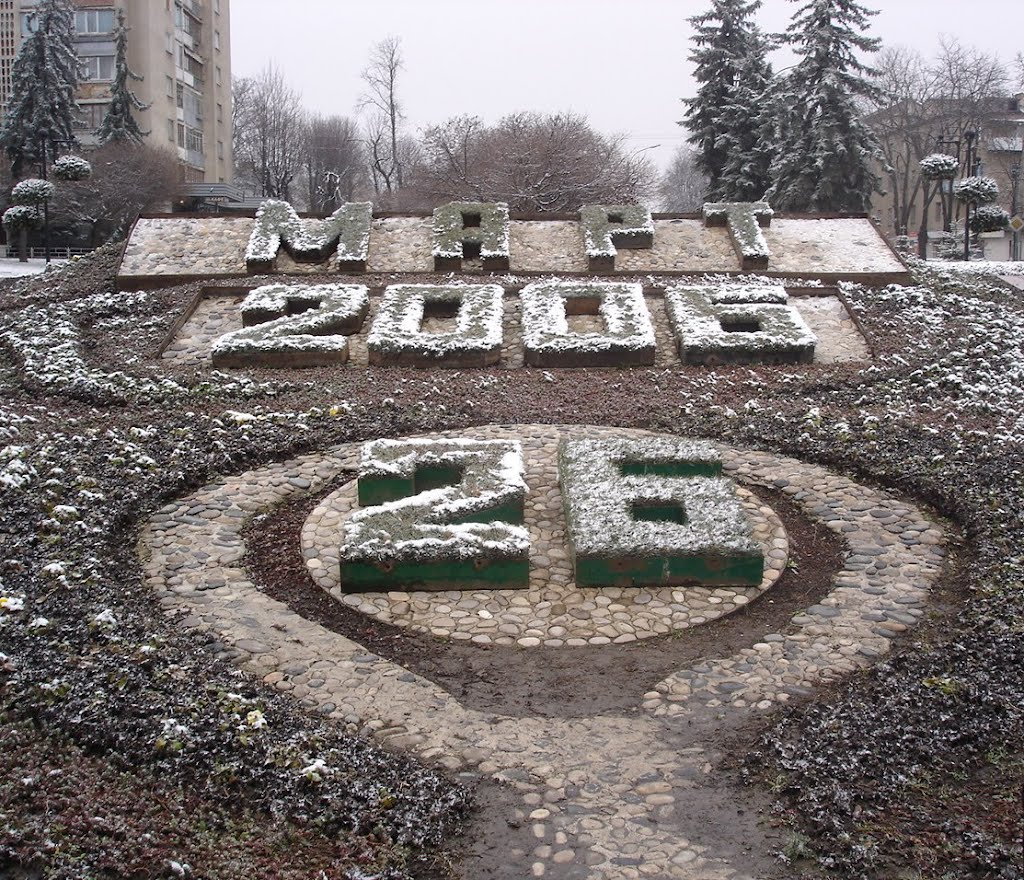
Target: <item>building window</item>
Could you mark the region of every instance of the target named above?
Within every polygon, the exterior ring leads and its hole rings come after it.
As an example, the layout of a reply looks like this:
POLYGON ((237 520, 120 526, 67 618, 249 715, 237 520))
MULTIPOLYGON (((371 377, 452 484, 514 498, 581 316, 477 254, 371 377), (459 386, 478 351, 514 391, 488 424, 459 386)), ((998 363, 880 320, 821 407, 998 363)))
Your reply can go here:
POLYGON ((95 56, 84 56, 79 56, 80 70, 80 78, 84 81, 112 81, 114 77, 115 59, 113 55, 95 56))
POLYGON ((220 5, 220 0, 214 0, 214 12, 219 15, 221 11, 220 5))
POLYGON ((184 108, 184 89, 183 84, 177 82, 176 87, 176 106, 180 108, 184 108))
POLYGON ((203 133, 196 129, 186 128, 186 141, 185 145, 187 150, 194 152, 203 153, 203 133))
POLYGON ((114 29, 114 9, 91 9, 76 11, 75 16, 75 29, 78 34, 103 34, 112 33, 114 29))
POLYGON ((217 85, 222 85, 222 74, 221 69, 218 65, 215 69, 215 81, 217 85))
POLYGON ((168 128, 168 140, 173 143, 175 140, 175 135, 176 125, 175 120, 169 118, 167 122, 168 128))
POLYGON ((83 103, 79 105, 79 112, 75 122, 75 128, 84 131, 95 131, 100 128, 107 109, 110 105, 106 103, 83 103))
POLYGON ((185 146, 185 128, 184 124, 179 123, 177 126, 177 140, 178 146, 184 148, 185 146))
POLYGON ((184 94, 184 108, 186 116, 186 121, 192 121, 201 122, 203 118, 202 96, 191 90, 186 90, 184 94))
POLYGON ((217 141, 217 155, 219 159, 224 159, 225 152, 224 149, 224 145, 223 141, 217 141))
POLYGON ((220 42, 220 33, 218 30, 214 30, 214 37, 213 42, 215 50, 220 50, 221 47, 220 42))
POLYGON ((219 124, 223 122, 223 106, 221 103, 217 103, 216 108, 216 120, 219 124))
POLYGON ((172 77, 168 76, 166 78, 166 93, 169 98, 175 98, 175 83, 172 77))
POLYGON ((173 55, 174 53, 174 38, 173 33, 169 32, 165 32, 165 49, 167 53, 173 55))

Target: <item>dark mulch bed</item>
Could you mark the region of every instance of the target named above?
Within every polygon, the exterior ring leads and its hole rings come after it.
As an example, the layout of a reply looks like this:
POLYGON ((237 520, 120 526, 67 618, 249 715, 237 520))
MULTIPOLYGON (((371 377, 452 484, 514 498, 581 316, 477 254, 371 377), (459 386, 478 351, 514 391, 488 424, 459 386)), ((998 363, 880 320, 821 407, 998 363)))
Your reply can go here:
POLYGON ((703 659, 727 656, 758 641, 766 632, 786 631, 790 618, 799 610, 817 602, 830 588, 830 579, 840 566, 844 548, 841 539, 822 525, 809 521, 784 494, 758 489, 758 494, 774 507, 789 532, 791 547, 790 566, 772 589, 755 602, 717 621, 671 635, 624 645, 523 649, 517 647, 466 645, 411 632, 375 620, 334 599, 312 582, 301 557, 300 531, 309 513, 336 485, 315 496, 299 498, 250 523, 245 534, 247 553, 244 563, 255 584, 295 612, 361 644, 377 654, 436 682, 470 708, 515 716, 572 717, 636 711, 643 694, 668 675, 703 659))

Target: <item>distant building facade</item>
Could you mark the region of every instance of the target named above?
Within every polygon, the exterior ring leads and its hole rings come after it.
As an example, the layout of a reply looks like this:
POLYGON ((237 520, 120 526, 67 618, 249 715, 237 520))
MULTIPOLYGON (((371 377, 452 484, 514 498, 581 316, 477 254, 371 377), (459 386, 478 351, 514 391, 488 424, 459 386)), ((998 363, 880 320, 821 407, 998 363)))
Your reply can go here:
MULTIPOLYGON (((966 158, 966 139, 947 140, 934 144, 933 151, 954 154, 961 162, 961 173, 973 173, 994 178, 999 186, 1000 192, 997 204, 1011 212, 1024 212, 1024 184, 1022 180, 1024 160, 1024 92, 1017 95, 990 99, 975 133, 972 156, 972 169, 962 168, 966 158)), ((919 193, 911 206, 910 214, 905 230, 897 230, 896 207, 889 179, 879 163, 876 171, 886 192, 875 194, 872 200, 872 214, 888 234, 898 231, 914 236, 920 225, 921 197, 919 193)), ((942 209, 939 199, 934 199, 928 221, 929 228, 934 231, 942 229, 942 209)), ((868 117, 869 123, 886 114, 884 109, 868 117)), ((912 172, 917 173, 916 163, 912 172)))
MULTIPOLYGON (((73 0, 76 11, 76 44, 81 64, 79 88, 76 97, 81 108, 77 137, 85 149, 97 144, 95 133, 105 114, 115 70, 114 32, 117 25, 117 9, 123 9, 128 28, 128 60, 130 68, 145 79, 131 82, 131 90, 149 107, 132 113, 150 145, 173 152, 181 162, 183 183, 231 184, 233 180, 230 39, 230 0, 73 0)), ((0 112, 5 112, 11 93, 11 69, 21 43, 31 26, 36 0, 0 0, 0 112)))

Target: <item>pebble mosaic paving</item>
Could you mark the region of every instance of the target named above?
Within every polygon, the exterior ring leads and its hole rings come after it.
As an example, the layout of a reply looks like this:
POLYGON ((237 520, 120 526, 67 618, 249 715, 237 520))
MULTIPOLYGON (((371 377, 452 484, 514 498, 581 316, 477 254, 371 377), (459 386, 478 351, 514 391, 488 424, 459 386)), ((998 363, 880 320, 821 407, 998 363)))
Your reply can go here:
MULTIPOLYGON (((870 360, 870 351, 842 301, 834 296, 794 296, 789 300, 799 311, 818 338, 814 362, 823 364, 870 360)), ((218 336, 242 327, 240 307, 244 295, 210 295, 205 297, 163 353, 163 358, 190 367, 210 366, 210 348, 218 336)), ((655 366, 661 368, 681 365, 667 318, 663 297, 650 295, 645 297, 656 331, 657 349, 655 366)), ((509 368, 523 366, 519 296, 506 294, 504 323, 505 335, 499 366, 509 368)), ((368 363, 366 339, 378 309, 380 296, 372 296, 369 313, 360 332, 349 337, 350 352, 348 364, 338 369, 365 368, 368 363)), ((602 332, 602 320, 595 316, 574 316, 569 327, 575 332, 602 332)), ((441 332, 451 328, 442 321, 438 321, 434 331, 441 332)))
POLYGON ((782 575, 788 558, 788 540, 780 519, 748 490, 738 488, 747 515, 753 526, 753 535, 762 545, 766 559, 764 579, 759 587, 711 588, 582 588, 575 585, 558 480, 558 435, 547 429, 525 430, 517 436, 522 440, 528 492, 524 518, 531 538, 529 589, 431 593, 426 591, 347 594, 341 584, 338 543, 343 522, 357 505, 355 479, 329 495, 308 517, 302 533, 302 552, 312 579, 336 598, 383 622, 438 636, 484 644, 555 647, 630 643, 717 619, 753 601, 782 575))
MULTIPOLYGON (((455 772, 469 771, 504 782, 519 800, 508 822, 528 827, 534 844, 501 854, 520 877, 613 879, 651 877, 685 880, 754 880, 741 855, 730 858, 714 842, 714 802, 708 784, 722 747, 693 734, 686 720, 709 707, 719 713, 762 711, 809 693, 815 686, 873 664, 890 650, 893 640, 922 617, 928 592, 943 566, 943 531, 912 505, 817 466, 769 453, 722 448, 725 471, 755 493, 760 486, 781 492, 846 542, 848 552, 828 594, 796 615, 788 626, 729 656, 707 659, 653 684, 632 713, 565 719, 514 717, 469 709, 440 687, 301 617, 257 590, 241 563, 245 550, 241 533, 248 519, 283 502, 326 487, 353 464, 361 443, 345 445, 220 479, 162 508, 145 526, 138 545, 146 579, 164 607, 185 625, 215 632, 228 657, 307 708, 455 772)), ((564 436, 651 436, 646 432, 587 427, 497 426, 459 433, 463 436, 515 437, 542 447, 564 436)), ((617 603, 638 622, 648 602, 623 602, 621 593, 587 611, 596 622, 598 608, 617 603)), ((545 631, 549 616, 538 602, 534 611, 538 632, 545 631)), ((757 839, 756 817, 750 816, 750 841, 757 839)))
MULTIPOLYGON (((251 218, 169 217, 140 219, 132 231, 118 275, 122 282, 168 278, 202 278, 246 275, 244 252, 254 222, 251 218)), ((808 277, 819 275, 906 275, 907 270, 868 219, 849 218, 824 220, 776 217, 765 233, 771 252, 768 272, 794 273, 808 277)), ((735 272, 741 269, 725 228, 706 228, 700 219, 656 220, 653 248, 633 250, 619 249, 615 271, 633 273, 685 272, 735 272)), ((579 221, 512 221, 509 228, 509 272, 575 273, 588 271, 579 221)), ((398 216, 373 220, 366 270, 371 273, 433 273, 431 218, 398 216)), ((331 271, 331 265, 298 266, 283 253, 278 258, 279 272, 331 271)), ((479 271, 479 264, 466 263, 463 269, 479 271)))

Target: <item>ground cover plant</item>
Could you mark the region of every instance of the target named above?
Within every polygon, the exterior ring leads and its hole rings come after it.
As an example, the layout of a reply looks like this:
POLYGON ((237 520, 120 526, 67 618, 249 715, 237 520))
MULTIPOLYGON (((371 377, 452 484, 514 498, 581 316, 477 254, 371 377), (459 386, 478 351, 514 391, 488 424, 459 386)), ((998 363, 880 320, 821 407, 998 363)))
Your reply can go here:
POLYGON ((114 296, 115 250, 108 250, 40 278, 7 282, 0 291, 0 814, 0 873, 30 876, 297 876, 362 877, 442 876, 455 831, 471 814, 466 783, 372 746, 358 721, 330 721, 307 714, 308 705, 232 668, 230 646, 171 622, 142 584, 134 546, 139 521, 212 477, 336 443, 502 422, 558 421, 634 426, 770 449, 845 471, 931 505, 963 533, 943 605, 882 664, 756 724, 740 747, 750 781, 778 800, 774 819, 792 829, 794 843, 779 855, 833 877, 1020 878, 1021 872, 1019 791, 1024 750, 1024 470, 1024 303, 998 280, 918 268, 912 286, 843 289, 876 354, 871 364, 569 371, 466 369, 436 373, 400 368, 376 371, 206 371, 162 365, 152 354, 196 286, 114 296), (251 847, 229 859, 230 844, 257 836, 282 845, 251 847))

